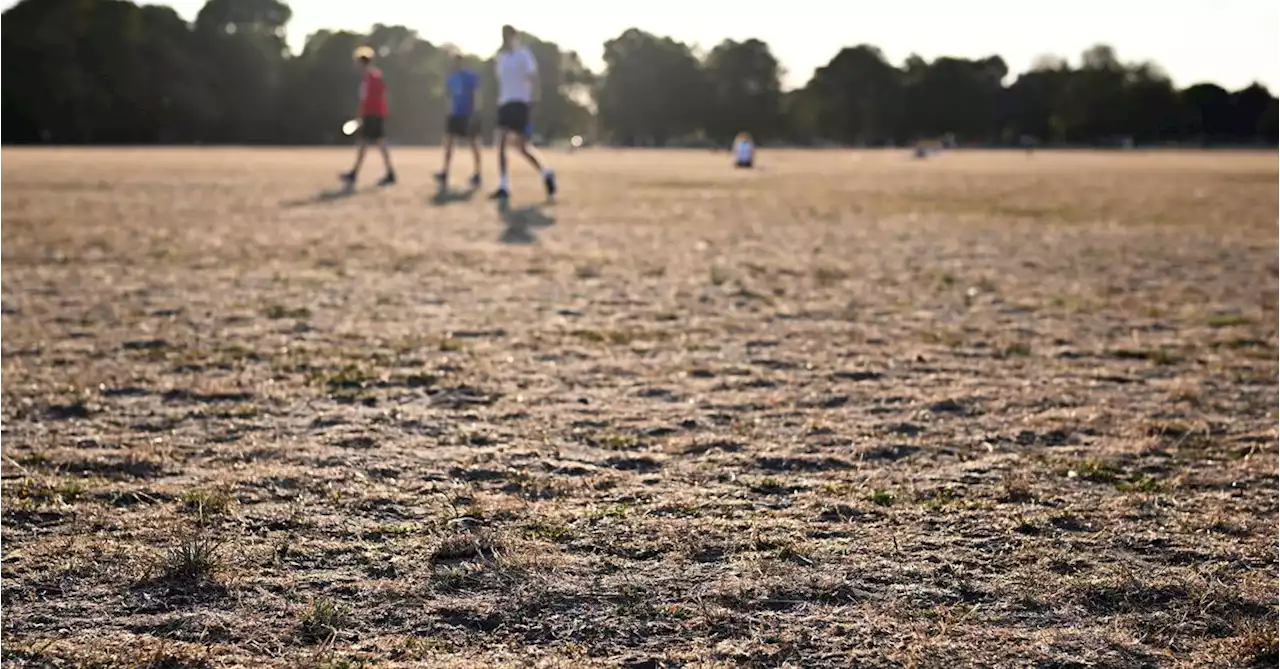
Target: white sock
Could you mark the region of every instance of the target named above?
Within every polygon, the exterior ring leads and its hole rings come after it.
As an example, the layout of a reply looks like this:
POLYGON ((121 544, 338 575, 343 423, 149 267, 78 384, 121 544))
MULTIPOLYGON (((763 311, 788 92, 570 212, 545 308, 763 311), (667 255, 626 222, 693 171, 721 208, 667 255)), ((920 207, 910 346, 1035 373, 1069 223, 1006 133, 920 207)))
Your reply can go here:
POLYGON ((542 171, 542 176, 545 178, 553 175, 554 171, 549 167, 545 167, 542 171))
POLYGON ((499 182, 499 188, 505 190, 509 187, 508 175, 504 173, 500 175, 499 182))

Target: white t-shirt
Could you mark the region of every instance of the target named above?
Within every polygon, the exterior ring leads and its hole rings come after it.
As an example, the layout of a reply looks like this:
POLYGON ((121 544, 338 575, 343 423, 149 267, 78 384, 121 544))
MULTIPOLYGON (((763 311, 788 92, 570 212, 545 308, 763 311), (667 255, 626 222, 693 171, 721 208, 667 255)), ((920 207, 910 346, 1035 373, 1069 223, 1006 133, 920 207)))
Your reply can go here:
POLYGON ((495 64, 498 86, 498 105, 510 102, 532 102, 533 94, 530 77, 537 73, 537 63, 530 49, 524 46, 517 46, 510 50, 500 50, 497 55, 495 64))

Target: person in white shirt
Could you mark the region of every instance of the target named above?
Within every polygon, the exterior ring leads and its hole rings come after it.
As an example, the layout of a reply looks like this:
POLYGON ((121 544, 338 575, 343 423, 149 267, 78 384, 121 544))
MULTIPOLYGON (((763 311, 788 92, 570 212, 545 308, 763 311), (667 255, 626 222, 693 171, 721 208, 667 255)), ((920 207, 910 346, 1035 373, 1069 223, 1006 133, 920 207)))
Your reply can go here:
POLYGON ((746 132, 742 132, 737 135, 734 142, 735 164, 737 168, 749 168, 753 167, 754 161, 754 143, 751 135, 746 132))
POLYGON ((505 24, 502 29, 503 44, 496 57, 495 67, 498 86, 498 116, 497 121, 499 136, 498 152, 499 178, 499 189, 491 195, 491 199, 506 200, 509 196, 509 184, 506 148, 509 140, 515 143, 516 147, 542 175, 548 198, 554 196, 556 189, 555 172, 547 168, 527 141, 527 132, 530 126, 533 105, 537 102, 540 87, 537 64, 531 50, 519 43, 517 29, 505 24))

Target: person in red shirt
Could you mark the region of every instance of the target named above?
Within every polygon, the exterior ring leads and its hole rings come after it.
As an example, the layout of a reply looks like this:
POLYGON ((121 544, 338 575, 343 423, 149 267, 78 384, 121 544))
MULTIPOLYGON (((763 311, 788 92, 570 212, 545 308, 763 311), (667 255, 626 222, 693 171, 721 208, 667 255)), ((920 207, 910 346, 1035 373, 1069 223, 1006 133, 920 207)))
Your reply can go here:
POLYGON ((385 121, 388 111, 386 87, 381 71, 373 64, 374 50, 366 45, 355 50, 354 57, 362 73, 357 116, 360 120, 360 126, 357 132, 359 141, 355 163, 351 171, 342 174, 341 178, 347 185, 354 185, 364 158, 367 144, 372 142, 377 144, 381 152, 386 172, 377 185, 384 186, 396 183, 396 178, 385 139, 385 121))

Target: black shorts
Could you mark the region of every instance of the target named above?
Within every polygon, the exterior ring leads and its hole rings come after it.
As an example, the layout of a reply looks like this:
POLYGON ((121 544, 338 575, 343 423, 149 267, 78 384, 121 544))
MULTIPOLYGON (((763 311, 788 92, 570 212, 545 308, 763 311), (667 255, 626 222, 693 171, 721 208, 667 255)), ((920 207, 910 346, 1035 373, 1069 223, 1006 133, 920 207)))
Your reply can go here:
POLYGON ((528 103, 515 101, 505 103, 498 108, 497 123, 500 128, 524 135, 528 127, 530 115, 528 103))
POLYGON ((362 120, 359 134, 364 140, 375 141, 380 140, 384 138, 385 128, 385 118, 378 116, 365 116, 362 120))
POLYGON ((472 116, 468 114, 448 115, 446 122, 446 133, 451 136, 457 137, 468 138, 472 137, 476 134, 472 116))

